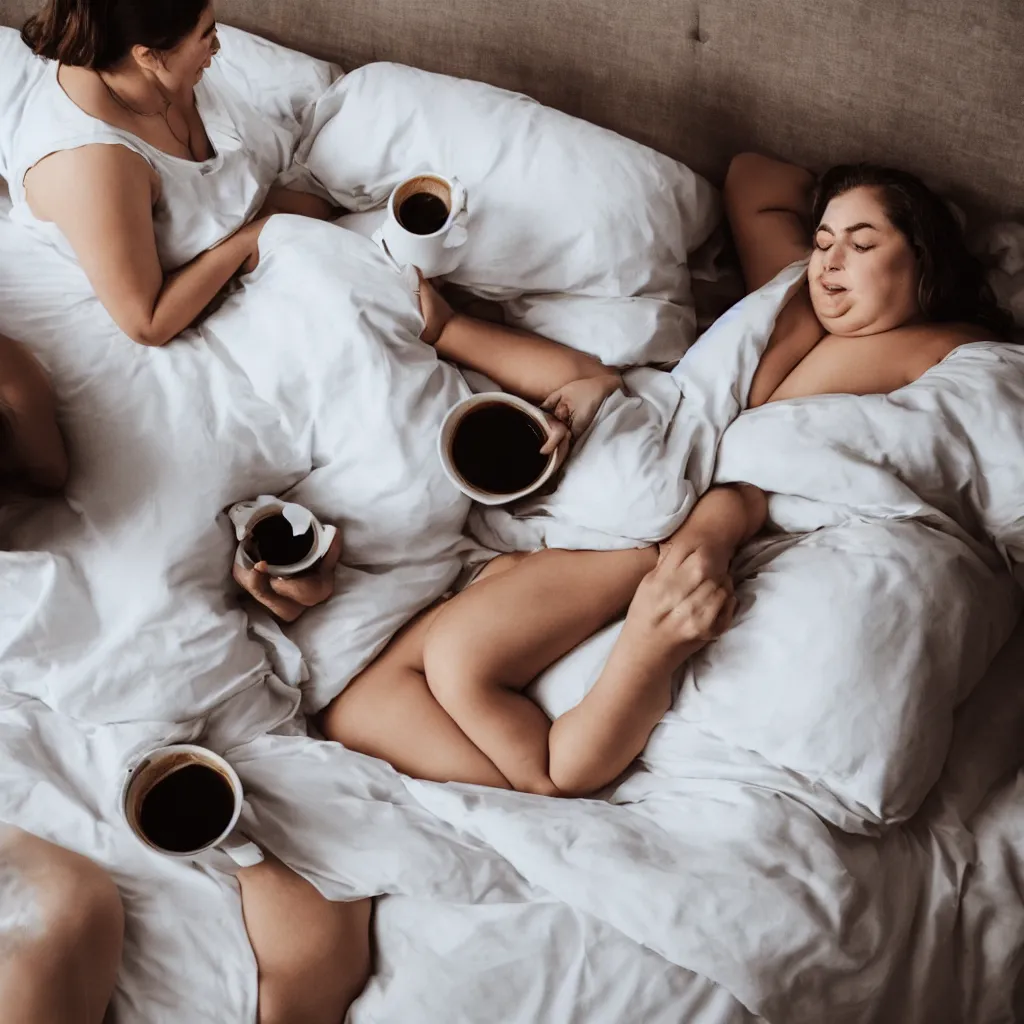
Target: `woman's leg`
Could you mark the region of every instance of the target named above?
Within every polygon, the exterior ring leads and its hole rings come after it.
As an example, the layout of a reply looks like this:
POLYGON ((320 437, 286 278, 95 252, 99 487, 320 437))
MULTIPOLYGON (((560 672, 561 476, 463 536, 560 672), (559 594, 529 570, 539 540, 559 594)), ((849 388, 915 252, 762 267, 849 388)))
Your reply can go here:
POLYGON ((509 789, 509 783, 486 756, 463 733, 430 693, 423 670, 423 644, 428 630, 444 604, 422 613, 401 631, 384 650, 324 711, 320 725, 325 736, 353 750, 386 760, 399 771, 411 776, 437 782, 458 781, 509 789))
POLYGON ((434 781, 457 781, 554 795, 559 791, 548 774, 548 735, 552 725, 542 710, 520 691, 540 672, 625 610, 641 579, 657 563, 657 548, 609 552, 549 550, 517 558, 502 556, 466 591, 418 616, 326 709, 320 723, 325 736, 357 751, 386 760, 405 774, 434 781), (488 744, 488 757, 477 744, 488 744))
POLYGON ((554 795, 587 795, 612 781, 642 750, 652 730, 671 704, 671 678, 677 667, 729 625, 734 607, 729 565, 737 547, 761 528, 767 511, 763 493, 746 485, 713 488, 700 499, 684 525, 660 547, 623 551, 544 551, 532 556, 510 571, 468 590, 439 611, 424 640, 423 662, 429 688, 450 717, 516 789, 554 795), (551 726, 542 710, 521 692, 539 673, 628 608, 627 621, 600 676, 583 700, 551 726))
POLYGON ((618 551, 540 551, 504 574, 477 583, 441 609, 427 632, 422 653, 427 683, 433 696, 467 737, 486 754, 515 789, 551 795, 559 793, 549 774, 549 733, 552 725, 542 709, 521 691, 551 664, 625 612, 640 582, 658 561, 656 547, 618 551))
POLYGON ((113 881, 101 868, 85 858, 15 828, 0 824, 0 1003, 4 1024, 101 1024, 113 991, 121 956, 124 922, 122 905, 113 881))
POLYGON ((329 902, 309 883, 268 853, 261 864, 240 870, 237 876, 241 888, 244 919, 257 962, 259 977, 259 1024, 342 1024, 350 1004, 359 996, 371 973, 370 932, 371 898, 350 902, 329 902))
POLYGON ((764 497, 753 487, 715 487, 698 502, 685 525, 662 546, 663 566, 652 574, 660 555, 655 547, 622 551, 543 551, 515 561, 495 559, 492 575, 413 621, 327 709, 322 720, 325 735, 351 748, 386 760, 408 775, 439 781, 461 781, 545 793, 581 794, 594 791, 613 779, 637 755, 668 705, 671 672, 714 634, 709 627, 697 637, 710 609, 725 607, 728 596, 728 564, 736 547, 760 528, 765 516, 764 497), (552 725, 542 711, 520 691, 553 662, 626 610, 645 577, 644 600, 630 616, 640 624, 620 639, 599 680, 581 704, 552 725), (661 656, 654 658, 642 648, 657 644, 661 656))
MULTIPOLYGON (((438 603, 420 614, 399 631, 384 650, 324 711, 320 723, 324 736, 356 751, 385 760, 398 770, 413 777, 439 782, 458 781, 508 789, 509 783, 486 756, 461 731, 429 691, 423 669, 423 646, 430 626, 447 604, 438 603)), ((475 590, 486 579, 508 571, 530 555, 500 555, 487 564, 470 589, 475 590)))

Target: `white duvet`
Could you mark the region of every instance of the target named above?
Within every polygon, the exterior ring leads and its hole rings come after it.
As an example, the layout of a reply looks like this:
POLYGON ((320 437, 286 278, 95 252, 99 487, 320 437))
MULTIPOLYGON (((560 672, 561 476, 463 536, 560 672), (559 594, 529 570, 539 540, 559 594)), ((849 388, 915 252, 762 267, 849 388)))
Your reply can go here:
MULTIPOLYGON (((996 779, 1018 762, 1013 728, 991 729, 996 708, 1013 727, 1024 721, 1019 648, 1008 648, 954 725, 954 708, 973 691, 1014 624, 1020 602, 1007 568, 1024 553, 1024 496, 1019 485, 1024 354, 996 344, 968 345, 916 383, 884 399, 836 396, 779 404, 734 418, 779 304, 802 270, 796 266, 718 325, 671 374, 635 370, 629 395, 601 414, 608 445, 585 441, 546 516, 490 524, 492 531, 551 529, 568 545, 642 543, 682 517, 713 473, 773 490, 772 521, 793 534, 752 545, 743 555, 737 625, 685 669, 678 703, 654 733, 641 766, 601 800, 563 801, 406 779, 382 763, 305 736, 297 706, 320 707, 383 645, 399 624, 451 584, 467 548, 465 500, 446 483, 433 446, 441 417, 468 385, 423 344, 413 286, 365 238, 333 226, 279 216, 263 231, 260 267, 200 329, 158 352, 133 346, 113 328, 78 269, 0 219, 0 330, 27 341, 53 371, 75 465, 66 506, 14 510, 8 524, 15 550, 0 556, 0 816, 87 853, 114 872, 128 908, 128 943, 115 1004, 117 1020, 151 1023, 253 1021, 256 979, 232 879, 218 862, 195 868, 144 851, 118 819, 119 778, 134 755, 167 739, 199 738, 230 758, 248 791, 245 824, 253 836, 335 899, 385 892, 378 929, 382 970, 353 1012, 355 1021, 746 1021, 1010 1021, 1013 975, 1021 964, 1024 909, 1011 869, 979 859, 970 820, 984 849, 1001 851, 1024 819, 1016 804, 974 816, 996 779), (306 616, 288 635, 239 607, 226 582, 233 547, 224 507, 259 492, 287 493, 341 527, 346 553, 334 601, 306 616)), ((555 714, 585 693, 615 632, 614 626, 558 663, 537 683, 537 699, 555 714)))

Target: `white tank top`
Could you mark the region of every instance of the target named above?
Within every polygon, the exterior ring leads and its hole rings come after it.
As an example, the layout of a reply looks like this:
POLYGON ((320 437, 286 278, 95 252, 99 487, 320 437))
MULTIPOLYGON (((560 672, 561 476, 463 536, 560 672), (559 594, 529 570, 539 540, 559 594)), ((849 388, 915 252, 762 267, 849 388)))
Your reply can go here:
POLYGON ((275 178, 290 164, 295 139, 288 129, 263 115, 230 84, 215 60, 195 88, 196 104, 215 155, 206 161, 196 162, 167 154, 135 135, 86 113, 65 93, 57 78, 59 64, 52 61, 30 86, 30 95, 23 100, 23 111, 10 146, 11 219, 35 231, 72 258, 74 254, 62 232, 53 223, 40 221, 32 213, 25 199, 24 176, 35 164, 52 153, 94 144, 122 145, 143 157, 159 176, 162 191, 153 211, 156 244, 161 265, 166 272, 178 268, 236 231, 256 213, 275 178))

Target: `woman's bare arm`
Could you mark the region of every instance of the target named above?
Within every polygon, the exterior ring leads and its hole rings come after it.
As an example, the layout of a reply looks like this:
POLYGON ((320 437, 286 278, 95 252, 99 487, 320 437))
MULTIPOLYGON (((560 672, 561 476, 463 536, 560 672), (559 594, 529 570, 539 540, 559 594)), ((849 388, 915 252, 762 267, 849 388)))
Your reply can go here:
POLYGON ((273 186, 269 191, 260 212, 260 216, 269 216, 277 213, 298 215, 324 221, 333 220, 339 217, 345 212, 343 208, 334 206, 325 199, 313 194, 279 186, 273 186))
POLYGON ((154 177, 145 160, 125 146, 101 144, 51 154, 28 172, 25 182, 29 204, 37 218, 55 223, 66 236, 97 295, 116 323, 132 340, 147 346, 162 346, 190 325, 248 258, 257 253, 258 236, 264 221, 255 221, 184 266, 165 277, 158 258, 153 223, 154 177))
POLYGON ((421 338, 433 347, 442 358, 484 374, 502 388, 535 403, 543 402, 574 382, 600 379, 607 382, 610 391, 622 384, 616 370, 605 365, 595 357, 535 334, 455 312, 445 298, 421 275, 419 295, 425 326, 421 338))
MULTIPOLYGON (((743 153, 734 158, 730 166, 724 189, 725 208, 736 245, 748 293, 757 290, 790 264, 807 256, 811 246, 811 235, 808 221, 814 177, 804 169, 752 153, 743 153)), ((752 407, 765 403, 791 372, 826 334, 812 308, 806 283, 791 299, 779 314, 773 333, 753 379, 748 404, 752 407)))
POLYGON ((586 795, 611 782, 644 748, 652 730, 671 704, 671 677, 676 668, 713 635, 728 627, 735 604, 727 569, 736 549, 762 529, 767 513, 766 495, 749 484, 713 487, 694 506, 689 518, 663 548, 657 564, 642 580, 631 603, 623 627, 596 683, 582 702, 553 722, 549 737, 549 774, 562 796, 586 795), (701 606, 694 604, 698 584, 718 584, 718 594, 703 636, 689 628, 701 606))
POLYGON ((538 335, 456 313, 446 325, 435 345, 436 352, 444 358, 484 374, 504 389, 536 403, 541 402, 570 383, 584 379, 617 377, 616 372, 594 357, 538 335))

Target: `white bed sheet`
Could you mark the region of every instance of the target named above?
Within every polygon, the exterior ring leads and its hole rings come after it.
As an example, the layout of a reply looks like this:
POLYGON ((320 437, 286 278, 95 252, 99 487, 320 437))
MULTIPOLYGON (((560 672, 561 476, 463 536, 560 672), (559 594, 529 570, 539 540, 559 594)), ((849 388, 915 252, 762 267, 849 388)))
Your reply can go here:
MULTIPOLYGON (((0 330, 29 344, 53 370, 75 466, 68 506, 61 502, 5 509, 3 526, 19 550, 0 552, 0 641, 0 816, 94 858, 115 876, 127 910, 128 929, 113 1018, 123 1024, 223 1024, 255 1020, 255 968, 242 924, 237 889, 223 859, 202 870, 152 856, 138 846, 119 820, 115 797, 126 765, 135 753, 175 738, 196 737, 229 753, 248 787, 248 824, 268 848, 276 850, 294 809, 277 775, 301 747, 311 783, 295 828, 315 830, 327 807, 333 819, 322 835, 354 855, 347 868, 316 861, 316 849, 297 867, 337 898, 388 890, 380 912, 377 937, 382 969, 352 1013, 355 1021, 488 1020, 498 1004, 505 1020, 559 1024, 568 1019, 619 1021, 628 1006, 654 1021, 675 1021, 681 1008, 702 1024, 746 1021, 751 1016, 722 988, 645 950, 616 930, 534 891, 507 863, 423 812, 390 768, 304 738, 292 723, 300 695, 273 676, 262 644, 246 637, 246 621, 226 582, 232 541, 216 510, 252 492, 285 489, 312 469, 314 444, 301 401, 287 402, 287 372, 312 374, 281 344, 283 363, 234 362, 214 329, 163 354, 137 349, 115 331, 75 267, 0 216, 0 330), (213 628, 193 633, 187 624, 206 620, 213 628), (216 401, 233 388, 237 393, 229 408, 216 401), (278 735, 244 742, 278 725, 278 735), (192 417, 200 427, 184 436, 192 417), (212 475, 195 471, 212 462, 212 475)), ((401 589, 388 617, 373 616, 374 638, 349 638, 362 655, 447 584, 446 553, 466 511, 453 491, 455 517, 447 541, 438 515, 431 515, 433 551, 423 563, 350 569, 334 614, 358 622, 363 598, 377 609, 401 589)), ((457 373, 424 368, 429 423, 463 392, 457 373)), ((278 650, 275 663, 287 677, 297 666, 278 650)), ((358 550, 359 531, 348 529, 346 541, 358 550)))
MULTIPOLYGON (((412 289, 369 249, 329 227, 280 218, 268 231, 260 271, 201 330, 162 353, 135 349, 113 329, 77 270, 0 219, 0 329, 25 340, 50 363, 61 394, 77 469, 67 507, 13 513, 10 531, 23 551, 3 554, 0 722, 0 816, 91 855, 113 872, 125 897, 130 929, 115 1011, 122 1021, 248 1021, 254 1017, 254 972, 230 875, 165 861, 141 849, 118 820, 114 795, 131 754, 160 741, 195 736, 230 755, 250 794, 245 822, 255 836, 335 899, 386 891, 379 928, 383 970, 353 1012, 356 1020, 437 1019, 501 1019, 621 1021, 624 1006, 643 1020, 743 1021, 755 1010, 780 1021, 1010 1021, 1021 960, 1024 906, 1013 844, 1024 819, 1017 783, 994 784, 1018 764, 1024 713, 1021 630, 957 718, 946 773, 917 817, 879 839, 839 830, 871 821, 859 802, 780 783, 780 768, 753 760, 725 763, 704 751, 685 704, 658 730, 647 763, 606 801, 559 801, 405 780, 383 764, 307 738, 296 724, 298 663, 283 644, 272 667, 225 589, 231 534, 216 512, 236 498, 304 483, 298 493, 327 515, 349 522, 348 541, 363 563, 343 580, 342 595, 365 595, 332 605, 335 628, 383 606, 367 635, 339 633, 313 672, 336 657, 367 658, 403 617, 442 589, 458 562, 462 508, 436 481, 421 442, 465 384, 419 349, 412 289), (371 462, 383 481, 414 482, 429 530, 387 501, 393 487, 353 494, 371 462), (401 442, 373 452, 354 446, 353 410, 339 400, 358 378, 356 411, 401 442), (395 425, 373 419, 374 390, 382 375, 394 378, 395 425), (396 559, 366 511, 381 501, 388 535, 407 546, 396 559), (330 304, 288 306, 306 288, 330 304), (323 323, 340 324, 340 357, 323 323), (423 436, 401 431, 415 417, 423 436)), ((941 532, 994 572, 962 510, 938 505, 941 532)), ((807 481, 777 505, 779 519, 807 517, 807 481)), ((995 591, 987 596, 995 638, 1008 605, 995 591)))

